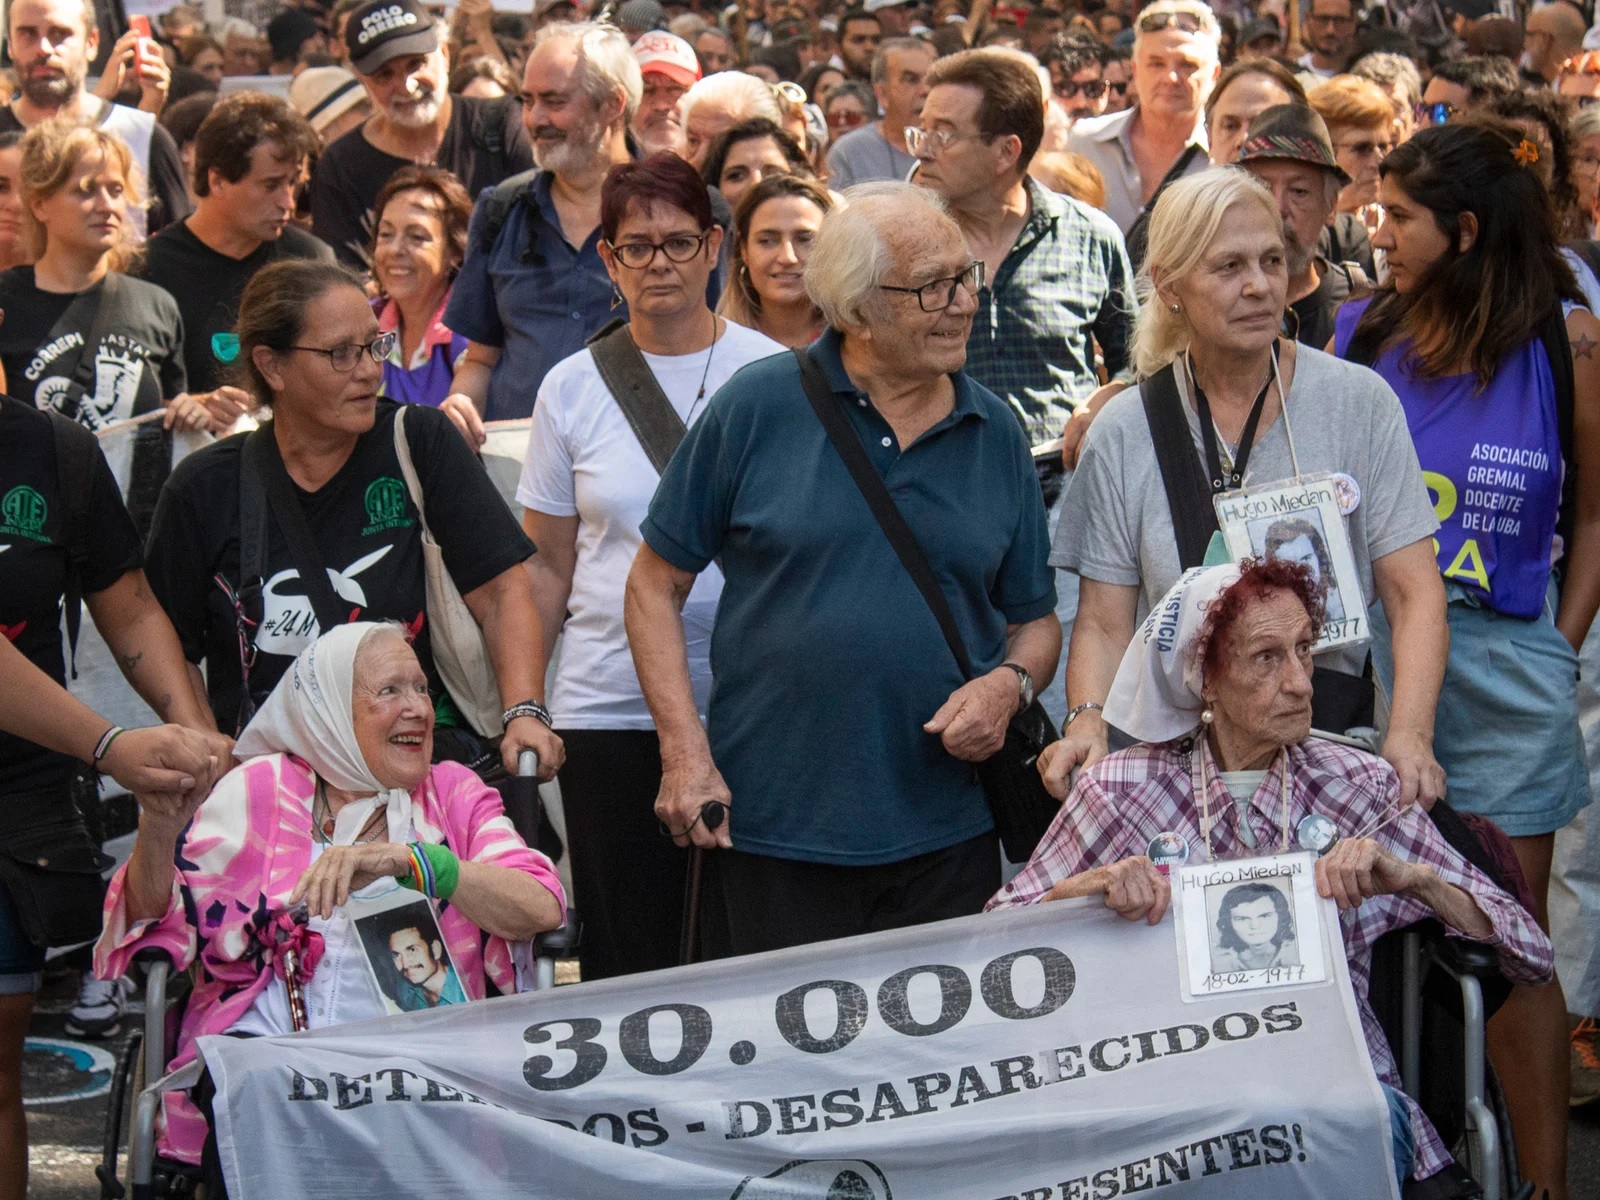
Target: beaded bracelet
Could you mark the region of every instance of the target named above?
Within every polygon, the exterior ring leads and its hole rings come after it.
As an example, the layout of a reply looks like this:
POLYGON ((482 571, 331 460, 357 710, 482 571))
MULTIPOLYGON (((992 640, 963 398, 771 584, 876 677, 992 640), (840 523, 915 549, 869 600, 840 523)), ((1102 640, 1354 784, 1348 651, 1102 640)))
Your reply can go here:
POLYGON ((97 742, 92 754, 91 765, 97 767, 110 748, 115 739, 126 731, 120 726, 114 724, 103 733, 97 742))
POLYGON ((513 705, 502 713, 502 725, 509 725, 513 719, 530 716, 539 720, 548 728, 553 728, 553 718, 547 707, 537 700, 528 700, 513 705))

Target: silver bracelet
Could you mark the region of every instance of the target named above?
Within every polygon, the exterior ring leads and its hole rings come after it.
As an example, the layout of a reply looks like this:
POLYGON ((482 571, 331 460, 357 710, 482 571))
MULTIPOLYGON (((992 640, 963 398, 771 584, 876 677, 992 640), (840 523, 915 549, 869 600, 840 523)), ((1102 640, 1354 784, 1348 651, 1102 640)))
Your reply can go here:
POLYGON ((1103 706, 1095 702, 1087 702, 1072 708, 1067 714, 1062 726, 1063 731, 1079 716, 1088 711, 1104 712, 1103 706))

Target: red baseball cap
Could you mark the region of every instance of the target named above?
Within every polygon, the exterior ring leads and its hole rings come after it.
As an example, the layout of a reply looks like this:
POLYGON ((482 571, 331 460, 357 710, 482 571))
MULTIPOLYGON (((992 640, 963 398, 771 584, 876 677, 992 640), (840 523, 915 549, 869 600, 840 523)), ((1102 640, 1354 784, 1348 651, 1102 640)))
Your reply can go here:
POLYGON ((683 39, 662 30, 645 32, 633 43, 633 50, 642 73, 660 73, 684 87, 690 87, 701 78, 701 68, 693 48, 683 39))

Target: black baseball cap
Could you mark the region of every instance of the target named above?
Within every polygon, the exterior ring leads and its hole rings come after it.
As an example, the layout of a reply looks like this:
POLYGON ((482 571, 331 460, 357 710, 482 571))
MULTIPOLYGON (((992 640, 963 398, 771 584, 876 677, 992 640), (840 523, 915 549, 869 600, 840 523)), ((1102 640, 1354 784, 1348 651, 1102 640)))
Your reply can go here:
POLYGON ((352 67, 360 75, 372 75, 388 62, 398 57, 433 53, 439 46, 439 31, 435 19, 418 0, 373 0, 353 11, 346 24, 345 38, 352 67))

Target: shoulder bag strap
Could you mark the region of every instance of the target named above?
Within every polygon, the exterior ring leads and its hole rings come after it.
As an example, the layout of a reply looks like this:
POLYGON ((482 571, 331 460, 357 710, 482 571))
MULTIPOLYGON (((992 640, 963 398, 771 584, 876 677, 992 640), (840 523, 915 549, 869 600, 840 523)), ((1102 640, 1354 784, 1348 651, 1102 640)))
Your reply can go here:
POLYGON ((249 435, 244 446, 241 470, 257 474, 273 514, 288 543, 289 550, 321 628, 325 632, 347 622, 348 609, 337 598, 319 554, 295 489, 284 465, 272 429, 272 422, 268 422, 249 435))
POLYGON ((840 407, 820 368, 804 350, 792 351, 799 363, 804 390, 824 429, 890 543, 935 618, 966 680, 975 677, 972 664, 949 604, 920 545, 840 407))
POLYGON ((633 340, 625 322, 616 319, 589 341, 589 347, 601 377, 658 473, 663 474, 674 452, 687 433, 687 428, 666 396, 633 340))
POLYGON ((396 411, 393 434, 395 451, 410 498, 417 509, 424 533, 430 533, 423 505, 423 494, 414 463, 404 425, 405 404, 401 404, 396 411))
POLYGON ((95 351, 110 330, 110 325, 120 311, 122 302, 122 277, 115 272, 107 272, 98 291, 98 302, 83 345, 79 349, 78 358, 71 377, 84 393, 92 393, 94 389, 95 351))
POLYGON ((90 498, 93 489, 98 445, 92 434, 61 414, 52 411, 47 414, 51 424, 55 454, 58 486, 66 514, 65 537, 66 567, 63 608, 69 652, 68 664, 72 679, 77 677, 75 658, 81 627, 83 589, 82 580, 89 561, 91 532, 90 498))
MULTIPOLYGON (((261 472, 250 467, 248 450, 250 434, 240 452, 239 487, 240 572, 237 591, 231 597, 236 613, 240 666, 240 698, 234 733, 241 733, 255 713, 256 707, 250 691, 250 673, 255 659, 254 634, 264 616, 264 591, 268 533, 268 512, 261 472)), ((220 573, 215 579, 221 586, 226 584, 220 573)))
POLYGON ((1571 355, 1571 347, 1561 306, 1557 303, 1541 329, 1540 337, 1550 365, 1556 398, 1560 449, 1565 465, 1556 533, 1563 538, 1564 552, 1570 555, 1577 500, 1576 494, 1575 437, 1574 431, 1576 382, 1571 355))
POLYGON ((1211 495, 1191 439, 1183 402, 1177 388, 1174 364, 1169 364, 1141 384, 1143 404, 1167 498, 1182 570, 1202 565, 1213 533, 1219 528, 1211 495))
POLYGON ((87 331, 82 342, 57 360, 61 367, 71 366, 62 372, 86 392, 93 386, 94 356, 90 348, 102 339, 113 306, 106 302, 115 274, 108 274, 100 288, 92 288, 78 294, 67 304, 39 344, 47 346, 72 333, 87 331))

